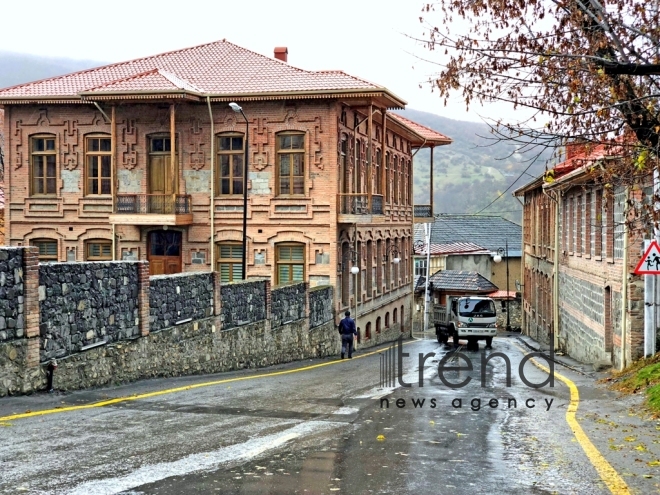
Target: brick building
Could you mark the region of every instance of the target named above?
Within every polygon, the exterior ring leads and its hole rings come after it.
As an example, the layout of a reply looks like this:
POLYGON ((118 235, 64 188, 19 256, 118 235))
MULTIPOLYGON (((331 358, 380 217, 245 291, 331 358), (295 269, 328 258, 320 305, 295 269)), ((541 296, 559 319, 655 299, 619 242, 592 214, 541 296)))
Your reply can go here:
POLYGON ((417 148, 451 143, 449 138, 390 112, 405 107, 405 102, 385 88, 339 71, 306 71, 288 65, 286 48, 276 48, 272 59, 224 41, 216 42, 0 90, 0 104, 5 110, 6 202, 6 244, 38 246, 42 261, 149 260, 152 275, 191 271, 217 270, 225 283, 242 278, 243 220, 247 220, 246 276, 270 278, 274 286, 304 280, 313 286, 329 284, 337 287, 337 311, 358 304, 363 339, 377 333, 385 320, 401 324, 410 319, 412 258, 412 153, 417 148), (361 269, 355 277, 348 275, 353 264, 361 269), (241 112, 234 111, 228 103, 240 104, 241 112), (246 191, 247 209, 242 208, 246 191))
POLYGON ((633 187, 615 186, 607 189, 596 182, 590 170, 594 162, 606 165, 613 153, 600 145, 588 152, 578 146, 568 146, 565 160, 554 168, 551 182, 538 178, 513 193, 524 198, 523 232, 524 248, 523 331, 549 345, 554 331, 554 345, 582 362, 611 361, 615 366, 622 367, 643 355, 644 323, 643 280, 632 273, 641 255, 644 228, 640 225, 627 229, 627 204, 642 201, 644 190, 648 193, 650 182, 633 187))

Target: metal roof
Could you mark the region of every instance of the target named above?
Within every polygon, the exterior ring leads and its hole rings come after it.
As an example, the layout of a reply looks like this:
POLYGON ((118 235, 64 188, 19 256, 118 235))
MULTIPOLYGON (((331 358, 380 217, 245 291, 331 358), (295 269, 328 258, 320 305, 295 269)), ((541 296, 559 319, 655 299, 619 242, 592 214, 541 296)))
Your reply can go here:
POLYGON ((433 288, 437 290, 456 290, 470 292, 491 293, 498 290, 497 286, 475 271, 441 270, 432 275, 428 281, 433 284, 433 288))

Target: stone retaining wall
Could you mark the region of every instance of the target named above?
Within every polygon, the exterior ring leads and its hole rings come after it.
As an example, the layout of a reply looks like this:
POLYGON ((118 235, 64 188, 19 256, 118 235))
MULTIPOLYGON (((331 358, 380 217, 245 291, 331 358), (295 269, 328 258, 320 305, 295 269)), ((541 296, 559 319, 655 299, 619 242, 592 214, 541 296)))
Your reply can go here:
POLYGON ((303 282, 276 288, 272 290, 271 297, 271 327, 276 328, 289 323, 305 318, 306 314, 307 284, 303 282))
POLYGON ((221 319, 223 329, 228 329, 264 320, 268 318, 269 302, 270 282, 264 278, 260 280, 251 280, 235 282, 221 286, 221 319))
POLYGON ((172 275, 163 275, 150 277, 149 284, 150 332, 155 332, 173 326, 179 321, 190 319, 195 320, 207 318, 213 315, 214 307, 214 293, 213 276, 211 272, 204 273, 188 273, 172 275))
POLYGON ((41 366, 27 367, 29 339, 17 339, 9 342, 0 343, 0 397, 7 395, 26 394, 46 388, 46 378, 45 371, 41 366))
POLYGON ((314 328, 324 323, 333 319, 333 309, 334 305, 333 298, 333 286, 318 286, 309 290, 309 324, 310 328, 314 328))
POLYGON ((23 293, 24 289, 23 280, 23 251, 19 248, 13 248, 3 247, 0 251, 0 342, 4 342, 23 337, 25 331, 24 298, 23 293))
POLYGON ((304 319, 272 330, 262 323, 247 325, 223 331, 219 330, 219 318, 213 317, 204 320, 183 324, 140 339, 107 345, 74 355, 60 361, 54 377, 54 388, 61 390, 69 390, 123 383, 150 377, 164 377, 194 374, 202 374, 266 366, 298 360, 336 355, 340 348, 340 341, 333 320, 309 332, 304 319))
POLYGON ((62 357, 82 350, 91 345, 134 338, 140 335, 138 323, 138 262, 87 262, 85 263, 43 263, 39 265, 39 295, 41 319, 40 329, 41 337, 41 361, 62 357))

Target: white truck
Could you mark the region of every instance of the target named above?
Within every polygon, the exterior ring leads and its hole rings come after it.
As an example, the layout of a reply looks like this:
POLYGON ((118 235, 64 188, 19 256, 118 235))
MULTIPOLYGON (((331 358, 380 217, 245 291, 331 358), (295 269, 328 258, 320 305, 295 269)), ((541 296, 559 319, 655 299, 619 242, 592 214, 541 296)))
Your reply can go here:
POLYGON ((447 296, 447 305, 434 307, 434 324, 438 342, 444 344, 448 342, 450 336, 453 340, 454 346, 458 346, 460 339, 467 340, 468 350, 478 349, 478 340, 485 340, 487 349, 491 347, 493 338, 497 334, 496 321, 496 309, 494 301, 488 297, 474 296, 447 296))

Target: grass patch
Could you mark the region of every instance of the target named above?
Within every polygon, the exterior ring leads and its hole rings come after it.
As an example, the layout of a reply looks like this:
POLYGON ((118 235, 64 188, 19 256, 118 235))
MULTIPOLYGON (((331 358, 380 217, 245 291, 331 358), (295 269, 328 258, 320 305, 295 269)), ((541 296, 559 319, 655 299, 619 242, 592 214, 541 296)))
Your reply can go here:
POLYGON ((647 405, 652 411, 656 415, 660 414, 660 355, 657 354, 652 357, 647 359, 640 359, 621 372, 613 372, 611 377, 606 380, 612 389, 627 394, 642 392, 646 395, 646 401, 647 405))

